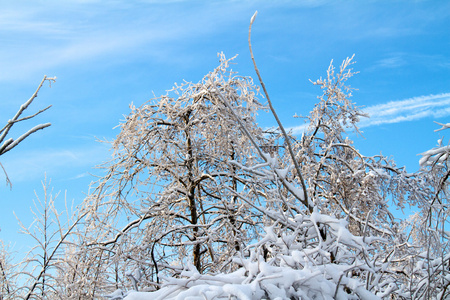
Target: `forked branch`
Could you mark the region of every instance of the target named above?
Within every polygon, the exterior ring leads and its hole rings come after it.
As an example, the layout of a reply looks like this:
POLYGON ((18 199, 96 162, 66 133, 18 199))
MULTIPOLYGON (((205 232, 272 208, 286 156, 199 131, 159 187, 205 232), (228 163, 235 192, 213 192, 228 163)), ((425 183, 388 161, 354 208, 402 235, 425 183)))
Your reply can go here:
MULTIPOLYGON (((38 93, 45 81, 49 81, 50 84, 56 80, 56 77, 50 77, 44 76, 38 87, 31 97, 23 104, 22 104, 17 112, 12 119, 8 120, 5 125, 0 131, 0 155, 2 155, 16 147, 20 143, 29 136, 35 132, 50 126, 50 123, 41 124, 33 127, 16 139, 11 138, 7 138, 10 131, 13 125, 21 121, 27 120, 33 118, 51 107, 51 105, 31 115, 25 117, 21 117, 22 114, 29 106, 38 95, 38 93)), ((2 165, 2 167, 7 179, 7 184, 12 185, 5 170, 2 165)))

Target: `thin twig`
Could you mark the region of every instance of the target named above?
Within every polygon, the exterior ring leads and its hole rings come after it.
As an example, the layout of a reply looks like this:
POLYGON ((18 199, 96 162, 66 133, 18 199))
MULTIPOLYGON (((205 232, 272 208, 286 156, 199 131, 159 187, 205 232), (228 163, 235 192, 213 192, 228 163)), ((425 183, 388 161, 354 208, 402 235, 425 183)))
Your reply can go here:
POLYGON ((7 186, 9 185, 12 190, 12 184, 5 169, 1 163, 0 164, 0 165, 3 170, 6 177, 6 182, 7 186))

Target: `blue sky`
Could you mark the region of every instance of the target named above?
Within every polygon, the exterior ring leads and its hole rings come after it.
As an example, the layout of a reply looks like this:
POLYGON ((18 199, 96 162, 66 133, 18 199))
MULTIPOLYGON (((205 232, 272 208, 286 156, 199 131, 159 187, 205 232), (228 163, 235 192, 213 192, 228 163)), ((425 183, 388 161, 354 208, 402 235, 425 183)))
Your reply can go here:
MULTIPOLYGON (((57 204, 62 209, 65 190, 68 199, 80 204, 93 178, 88 173, 99 174, 94 167, 110 158, 108 144, 96 142, 96 138, 112 140, 118 132, 114 128, 129 111, 128 105, 132 102, 139 105, 171 88, 174 82, 185 80, 196 82, 218 64, 217 52, 224 52, 228 58, 238 54, 233 69, 241 75, 255 76, 248 49, 247 38, 249 21, 256 9, 259 13, 254 24, 252 38, 255 57, 275 107, 286 126, 296 131, 301 124, 293 115, 307 115, 321 91, 309 82, 325 75, 331 59, 338 65, 348 56, 355 54, 355 70, 361 72, 348 82, 356 89, 353 100, 373 116, 361 123, 365 138, 350 135, 364 155, 384 153, 412 172, 418 169, 419 153, 433 147, 446 132, 433 133, 439 126, 432 122, 450 122, 450 1, 328 1, 324 0, 238 1, 124 1, 67 0, 25 1, 3 1, 0 11, 0 122, 5 123, 31 95, 44 75, 58 77, 50 89, 46 84, 28 113, 35 112, 51 104, 52 108, 36 118, 18 125, 10 136, 16 138, 27 129, 41 123, 51 122, 52 126, 36 133, 12 151, 0 157, 0 161, 7 171, 13 186, 9 190, 1 174, 0 197, 2 204, 0 223, 0 239, 12 242, 19 251, 25 242, 17 233, 19 228, 13 211, 27 224, 31 223, 29 208, 36 192, 42 194, 41 182, 47 173, 55 192, 62 191, 57 204)), ((270 115, 261 115, 259 121, 264 128, 275 124, 270 115)))

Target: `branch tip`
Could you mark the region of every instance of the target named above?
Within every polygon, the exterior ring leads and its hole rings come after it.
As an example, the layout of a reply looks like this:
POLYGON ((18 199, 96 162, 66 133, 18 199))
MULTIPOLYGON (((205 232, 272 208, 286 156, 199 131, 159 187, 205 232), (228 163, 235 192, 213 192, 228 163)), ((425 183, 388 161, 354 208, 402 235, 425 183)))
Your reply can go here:
POLYGON ((251 18, 250 23, 250 24, 254 24, 253 23, 258 13, 258 11, 255 11, 255 12, 251 18))

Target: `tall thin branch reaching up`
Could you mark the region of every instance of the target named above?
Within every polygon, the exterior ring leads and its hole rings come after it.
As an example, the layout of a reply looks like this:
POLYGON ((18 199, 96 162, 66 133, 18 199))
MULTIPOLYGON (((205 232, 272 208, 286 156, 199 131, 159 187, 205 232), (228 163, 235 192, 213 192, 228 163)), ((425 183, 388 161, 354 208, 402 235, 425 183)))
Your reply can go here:
POLYGON ((248 38, 249 48, 255 71, 257 75, 266 97, 271 111, 277 122, 280 129, 282 133, 285 138, 289 153, 293 162, 298 176, 302 186, 304 198, 300 201, 308 208, 310 212, 312 212, 313 206, 309 204, 305 181, 304 181, 300 167, 296 159, 288 136, 273 106, 266 88, 261 76, 254 57, 251 42, 251 32, 252 26, 257 14, 256 10, 250 21, 248 38))

